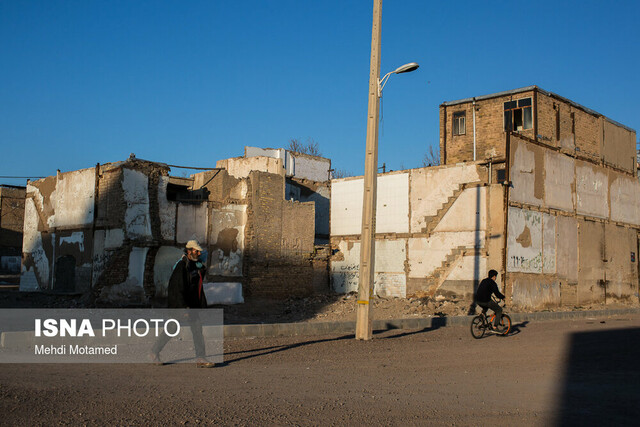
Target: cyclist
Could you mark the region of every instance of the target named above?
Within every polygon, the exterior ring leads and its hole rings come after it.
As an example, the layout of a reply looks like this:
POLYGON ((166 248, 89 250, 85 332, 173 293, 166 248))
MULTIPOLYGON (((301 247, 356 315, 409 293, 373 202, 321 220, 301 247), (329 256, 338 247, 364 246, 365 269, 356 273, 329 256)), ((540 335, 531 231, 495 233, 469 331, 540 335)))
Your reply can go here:
POLYGON ((474 299, 477 304, 484 309, 491 309, 495 314, 493 329, 491 332, 497 333, 497 329, 502 318, 502 309, 498 303, 491 298, 494 295, 501 300, 505 300, 505 296, 499 291, 496 281, 498 274, 497 270, 490 270, 487 277, 481 281, 476 291, 474 299))

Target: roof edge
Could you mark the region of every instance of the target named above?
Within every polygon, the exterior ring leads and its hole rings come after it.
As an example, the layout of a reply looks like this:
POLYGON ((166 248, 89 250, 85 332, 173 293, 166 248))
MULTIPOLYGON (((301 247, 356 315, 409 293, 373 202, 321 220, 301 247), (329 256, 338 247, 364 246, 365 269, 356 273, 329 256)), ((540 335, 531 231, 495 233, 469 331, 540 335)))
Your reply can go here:
POLYGON ((516 89, 475 97, 466 98, 452 101, 443 102, 440 106, 450 106, 477 101, 490 99, 504 96, 517 94, 529 91, 536 90, 541 93, 548 96, 565 102, 587 113, 598 117, 602 117, 610 123, 631 132, 636 132, 636 130, 614 120, 594 110, 588 108, 569 99, 555 93, 547 91, 535 85, 516 89))

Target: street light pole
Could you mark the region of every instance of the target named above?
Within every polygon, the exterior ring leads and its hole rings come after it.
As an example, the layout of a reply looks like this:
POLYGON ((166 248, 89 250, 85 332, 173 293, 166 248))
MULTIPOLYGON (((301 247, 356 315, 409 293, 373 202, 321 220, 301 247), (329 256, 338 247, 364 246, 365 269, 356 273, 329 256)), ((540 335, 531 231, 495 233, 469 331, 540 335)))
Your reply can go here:
POLYGON ((382 0, 374 0, 371 49, 368 109, 364 182, 359 277, 356 326, 356 340, 370 340, 372 336, 372 324, 370 316, 371 309, 370 302, 374 278, 375 244, 375 228, 377 185, 378 142, 379 98, 380 55, 381 45, 381 18, 382 0))
POLYGON ((356 325, 356 340, 370 340, 372 336, 372 325, 370 300, 373 292, 375 269, 375 240, 376 218, 377 184, 379 101, 383 89, 391 74, 398 74, 414 71, 420 66, 416 63, 408 63, 387 74, 380 80, 381 18, 382 0, 374 0, 371 52, 368 109, 363 203, 358 295, 356 325))

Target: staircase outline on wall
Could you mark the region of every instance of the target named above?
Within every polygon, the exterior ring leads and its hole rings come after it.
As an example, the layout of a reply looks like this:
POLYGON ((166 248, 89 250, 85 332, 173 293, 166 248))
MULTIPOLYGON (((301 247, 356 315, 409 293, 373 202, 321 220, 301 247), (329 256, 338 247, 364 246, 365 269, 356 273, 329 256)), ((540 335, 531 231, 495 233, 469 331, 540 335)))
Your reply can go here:
POLYGON ((438 268, 435 269, 433 273, 429 277, 430 284, 429 287, 429 294, 435 295, 437 291, 447 280, 452 271, 465 256, 474 256, 487 255, 485 251, 478 247, 471 248, 467 246, 459 246, 454 248, 446 255, 445 259, 438 268))
POLYGON ((455 202, 463 192, 466 188, 466 184, 458 184, 458 187, 454 191, 452 195, 448 197, 447 201, 444 202, 441 207, 437 210, 436 215, 427 217, 426 227, 424 229, 427 235, 431 235, 435 229, 455 202))

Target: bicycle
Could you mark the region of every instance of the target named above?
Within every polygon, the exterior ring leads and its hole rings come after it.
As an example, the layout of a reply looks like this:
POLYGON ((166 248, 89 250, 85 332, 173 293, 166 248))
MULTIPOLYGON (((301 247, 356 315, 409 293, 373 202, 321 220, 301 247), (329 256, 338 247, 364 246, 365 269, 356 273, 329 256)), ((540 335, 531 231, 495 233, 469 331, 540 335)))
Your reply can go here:
MULTIPOLYGON (((488 308, 483 308, 481 314, 475 316, 472 320, 470 328, 472 336, 476 339, 482 338, 489 329, 493 329, 493 324, 495 317, 495 312, 489 317, 487 317, 487 312, 488 308)), ((511 329, 511 318, 503 312, 501 320, 496 330, 500 336, 506 336, 511 329)))

